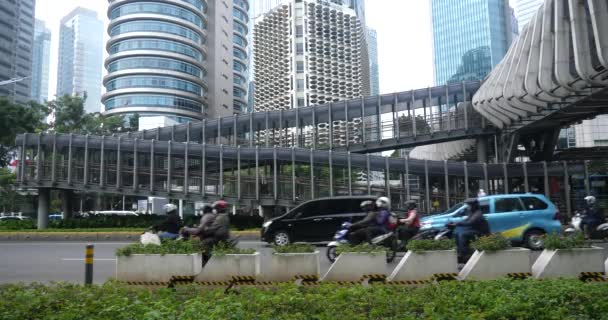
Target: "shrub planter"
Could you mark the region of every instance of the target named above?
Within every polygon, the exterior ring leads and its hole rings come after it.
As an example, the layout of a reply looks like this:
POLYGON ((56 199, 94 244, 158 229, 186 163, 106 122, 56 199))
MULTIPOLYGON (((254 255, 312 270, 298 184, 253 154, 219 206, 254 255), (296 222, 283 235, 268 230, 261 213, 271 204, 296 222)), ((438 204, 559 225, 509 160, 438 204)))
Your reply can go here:
POLYGON ((116 278, 121 281, 136 282, 168 282, 172 276, 192 276, 198 274, 201 269, 201 263, 200 256, 196 254, 168 254, 164 255, 156 254, 133 254, 128 256, 117 256, 116 267, 116 278))
MULTIPOLYGON (((236 254, 216 255, 211 257, 210 259, 195 278, 195 282, 224 281, 231 281, 233 276, 251 276, 255 277, 259 275, 260 271, 260 257, 258 252, 251 254, 236 254)), ((200 255, 198 255, 198 264, 201 265, 202 259, 200 255)))
POLYGON ((260 279, 266 281, 289 281, 294 280, 294 277, 298 275, 313 275, 318 277, 320 272, 319 257, 319 250, 312 253, 272 253, 269 257, 265 257, 261 270, 260 279))
POLYGON ((462 280, 489 280, 504 277, 511 273, 530 273, 532 260, 531 259, 531 250, 523 248, 514 248, 491 252, 487 251, 476 251, 471 257, 460 272, 458 278, 462 280))
POLYGON ((386 260, 386 253, 382 251, 380 252, 374 252, 370 253, 366 252, 344 252, 340 254, 320 281, 360 281, 363 275, 376 274, 386 274, 387 263, 386 260))
POLYGON ((604 249, 599 247, 591 247, 589 248, 559 249, 555 250, 549 250, 545 249, 540 255, 532 267, 532 273, 533 277, 538 279, 545 278, 550 278, 569 277, 574 278, 579 276, 581 272, 604 272, 604 249))
POLYGON ((455 250, 434 250, 432 251, 424 251, 416 253, 409 250, 401 260, 388 279, 390 281, 429 280, 434 274, 443 273, 457 273, 457 255, 455 250))

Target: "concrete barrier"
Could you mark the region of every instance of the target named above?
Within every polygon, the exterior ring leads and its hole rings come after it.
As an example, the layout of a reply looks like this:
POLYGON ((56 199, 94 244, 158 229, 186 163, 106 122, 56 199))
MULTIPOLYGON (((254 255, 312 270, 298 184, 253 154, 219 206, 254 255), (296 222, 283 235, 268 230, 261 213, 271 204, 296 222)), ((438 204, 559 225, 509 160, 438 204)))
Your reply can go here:
POLYGON ((332 264, 327 272, 320 281, 359 281, 363 275, 374 274, 386 274, 386 255, 384 252, 370 253, 366 253, 344 252, 337 257, 336 261, 332 264))
POLYGON ((315 275, 318 277, 320 272, 319 257, 319 251, 315 251, 314 253, 272 253, 262 264, 259 279, 266 281, 289 281, 293 280, 295 276, 302 275, 315 275))
POLYGON ((590 248, 562 249, 554 250, 544 250, 538 258, 532 267, 532 274, 535 279, 551 278, 576 278, 583 272, 604 272, 604 249, 599 247, 592 247, 590 248))
POLYGON ((117 256, 116 267, 116 279, 120 281, 131 282, 169 282, 172 276, 193 276, 201 272, 201 261, 199 255, 195 254, 168 254, 164 255, 154 254, 133 254, 129 256, 117 256))
MULTIPOLYGON (((213 282, 230 281, 233 276, 248 276, 257 277, 260 273, 260 256, 257 252, 253 254, 228 254, 221 256, 212 256, 205 266, 200 271, 196 276, 194 280, 196 282, 213 282)), ((197 262, 200 267, 202 261, 200 255, 197 255, 198 259, 197 262)))
POLYGON ((408 251, 391 274, 387 280, 391 281, 429 280, 434 274, 443 273, 457 273, 457 255, 455 250, 438 250, 436 251, 427 251, 416 253, 408 251))
POLYGON ((512 248, 514 249, 501 250, 494 252, 480 251, 476 251, 471 257, 460 272, 458 278, 461 280, 490 280, 505 277, 510 273, 530 273, 532 259, 530 250, 523 248, 512 248))

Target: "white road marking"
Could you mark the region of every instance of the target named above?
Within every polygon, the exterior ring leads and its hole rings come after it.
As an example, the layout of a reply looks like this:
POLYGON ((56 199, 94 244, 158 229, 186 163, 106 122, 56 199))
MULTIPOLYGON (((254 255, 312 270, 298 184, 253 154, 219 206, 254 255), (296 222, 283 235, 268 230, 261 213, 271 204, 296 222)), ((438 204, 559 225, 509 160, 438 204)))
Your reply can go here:
POLYGON ((101 245, 124 245, 133 243, 135 242, 61 242, 45 241, 43 242, 0 242, 0 246, 5 245, 61 245, 78 245, 80 246, 88 244, 101 245))

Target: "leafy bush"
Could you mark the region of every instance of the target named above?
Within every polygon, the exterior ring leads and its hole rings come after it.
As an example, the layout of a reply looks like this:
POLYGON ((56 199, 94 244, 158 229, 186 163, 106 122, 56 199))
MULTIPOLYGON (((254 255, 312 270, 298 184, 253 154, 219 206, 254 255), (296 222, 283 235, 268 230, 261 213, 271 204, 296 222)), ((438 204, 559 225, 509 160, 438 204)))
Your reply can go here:
POLYGON ((200 242, 196 240, 183 241, 181 240, 166 240, 161 242, 160 246, 151 244, 145 245, 140 243, 132 244, 116 249, 116 256, 129 256, 133 254, 158 254, 162 255, 169 254, 191 254, 201 252, 200 242))
POLYGON ((340 246, 336 248, 336 254, 339 255, 342 253, 346 252, 359 253, 370 253, 374 254, 381 253, 385 253, 387 249, 383 247, 379 246, 372 245, 367 243, 361 243, 363 244, 356 245, 352 245, 348 244, 340 246))
POLYGON ((455 248, 455 241, 452 239, 443 239, 438 241, 434 240, 412 240, 407 243, 407 250, 411 251, 415 253, 420 253, 426 251, 451 250, 455 248))
POLYGON ((273 245, 272 247, 276 254, 277 253, 312 253, 316 251, 315 247, 309 244, 305 244, 303 243, 301 244, 291 244, 284 246, 279 246, 273 245))
POLYGON ((252 254, 256 252, 255 249, 251 248, 244 249, 242 248, 238 248, 235 244, 227 242, 221 242, 219 243, 213 247, 212 252, 214 256, 223 256, 229 254, 252 254))
POLYGON ((499 234, 489 234, 491 235, 481 237, 472 242, 471 243, 471 247, 476 250, 479 251, 493 252, 510 248, 511 246, 510 240, 506 238, 499 234))
POLYGON ((564 236, 556 233, 548 234, 544 235, 544 247, 549 250, 566 249, 583 248, 590 247, 590 244, 586 241, 582 232, 579 232, 572 236, 564 236))
POLYGON ((25 220, 6 220, 0 221, 0 230, 17 230, 32 229, 36 229, 35 221, 31 219, 27 219, 25 220))
POLYGON ((264 290, 253 287, 242 287, 239 295, 226 295, 223 288, 208 290, 187 286, 156 290, 131 288, 112 282, 99 286, 95 285, 88 287, 71 284, 13 284, 0 286, 0 320, 31 319, 160 319, 278 319, 293 320, 316 319, 462 319, 603 319, 608 312, 608 299, 599 298, 608 296, 608 286, 586 283, 576 280, 498 280, 494 281, 455 281, 415 288, 403 286, 346 286, 324 285, 313 287, 298 287, 291 285, 284 285, 272 290, 264 290))

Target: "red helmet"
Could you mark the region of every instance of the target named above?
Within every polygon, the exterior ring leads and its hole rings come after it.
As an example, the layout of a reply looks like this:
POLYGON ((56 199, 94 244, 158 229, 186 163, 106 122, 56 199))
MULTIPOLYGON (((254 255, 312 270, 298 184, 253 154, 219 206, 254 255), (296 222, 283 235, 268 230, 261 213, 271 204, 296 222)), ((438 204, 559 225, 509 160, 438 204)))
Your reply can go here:
POLYGON ((222 200, 218 200, 212 204, 212 208, 218 212, 223 212, 227 210, 228 208, 228 204, 226 201, 222 200))

